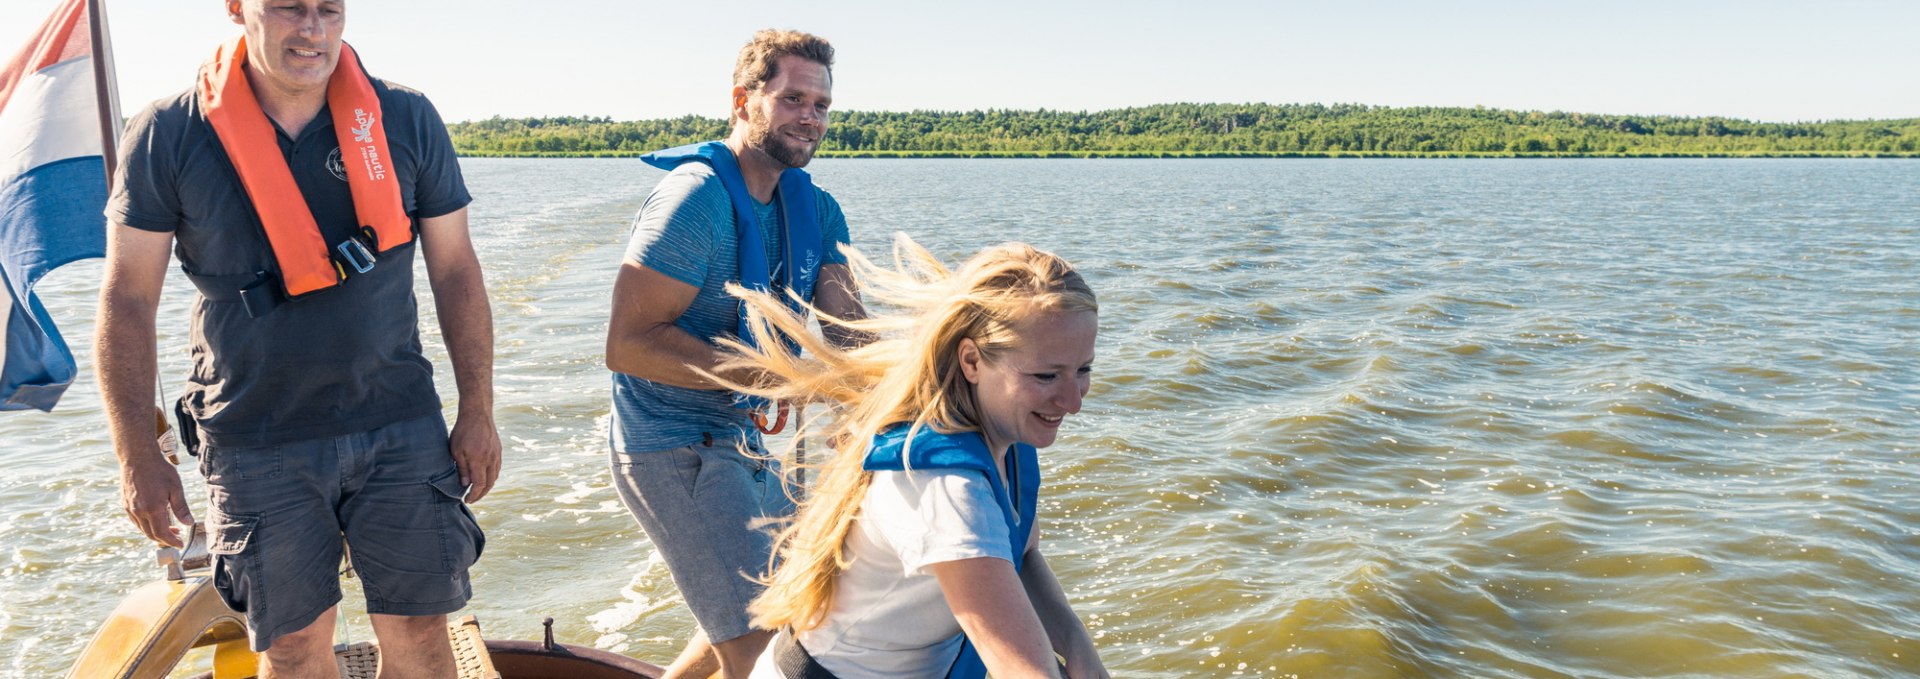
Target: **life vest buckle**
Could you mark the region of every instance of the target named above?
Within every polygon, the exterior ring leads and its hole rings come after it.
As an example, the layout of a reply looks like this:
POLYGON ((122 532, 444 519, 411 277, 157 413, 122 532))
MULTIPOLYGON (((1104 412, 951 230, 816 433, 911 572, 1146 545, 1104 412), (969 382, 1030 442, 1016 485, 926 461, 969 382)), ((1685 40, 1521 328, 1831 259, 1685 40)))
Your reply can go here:
POLYGON ((373 269, 377 258, 358 238, 349 238, 335 246, 338 255, 336 259, 357 274, 363 274, 373 269))
MULTIPOLYGON (((267 271, 255 272, 255 279, 238 290, 238 297, 249 318, 260 318, 265 316, 278 306, 286 301, 277 276, 267 271)), ((183 423, 183 443, 186 428, 183 423)))

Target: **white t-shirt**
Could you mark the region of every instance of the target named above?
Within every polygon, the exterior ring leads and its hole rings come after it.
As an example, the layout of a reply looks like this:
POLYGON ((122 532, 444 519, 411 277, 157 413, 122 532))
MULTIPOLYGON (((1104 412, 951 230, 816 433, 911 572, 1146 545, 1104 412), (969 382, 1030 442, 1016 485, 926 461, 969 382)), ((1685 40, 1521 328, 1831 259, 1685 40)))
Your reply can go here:
MULTIPOLYGON (((973 470, 921 470, 909 472, 875 471, 858 519, 850 529, 847 540, 851 564, 839 575, 831 608, 821 626, 798 635, 803 645, 822 666, 841 679, 943 677, 959 652, 962 630, 929 568, 932 564, 990 556, 1012 562, 1006 509, 997 502, 986 478, 973 470)), ((782 679, 773 661, 772 643, 751 674, 752 679, 782 679)))

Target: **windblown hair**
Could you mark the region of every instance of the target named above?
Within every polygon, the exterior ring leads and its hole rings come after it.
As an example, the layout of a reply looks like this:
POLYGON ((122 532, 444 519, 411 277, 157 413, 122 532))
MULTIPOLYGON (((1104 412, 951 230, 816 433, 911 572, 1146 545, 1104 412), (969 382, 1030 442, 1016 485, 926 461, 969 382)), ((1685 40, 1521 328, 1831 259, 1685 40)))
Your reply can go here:
POLYGON ((1094 292, 1066 260, 1017 242, 984 249, 954 271, 902 234, 895 237, 892 268, 879 266, 843 245, 862 295, 889 311, 864 320, 837 319, 820 313, 821 322, 880 339, 859 348, 842 349, 807 331, 804 319, 771 295, 729 287, 747 305, 750 331, 758 348, 723 340, 732 357, 721 370, 748 368, 762 376, 752 385, 727 385, 750 394, 800 403, 824 403, 829 416, 822 438, 831 452, 827 460, 805 466, 818 471, 817 482, 791 522, 777 536, 774 568, 764 581, 768 588, 748 607, 760 629, 816 628, 830 609, 837 576, 847 566, 846 537, 856 518, 872 476, 861 467, 874 436, 890 425, 904 423, 948 433, 981 430, 981 411, 958 360, 961 339, 972 339, 985 361, 993 361, 1019 344, 1015 326, 1045 311, 1098 312, 1094 292), (777 332, 796 339, 810 357, 800 357, 775 338, 777 332))
POLYGON ((737 59, 733 80, 733 86, 744 88, 748 92, 754 92, 778 75, 778 62, 782 56, 794 55, 819 63, 827 68, 830 77, 834 59, 834 49, 828 41, 812 34, 789 30, 763 29, 755 34, 752 40, 742 48, 737 59))

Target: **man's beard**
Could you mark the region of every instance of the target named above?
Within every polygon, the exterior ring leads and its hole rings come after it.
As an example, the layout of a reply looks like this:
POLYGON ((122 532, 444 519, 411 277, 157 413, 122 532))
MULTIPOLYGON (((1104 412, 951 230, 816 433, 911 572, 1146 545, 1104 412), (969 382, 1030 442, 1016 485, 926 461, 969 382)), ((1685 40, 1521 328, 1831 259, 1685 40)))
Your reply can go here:
POLYGON ((761 117, 750 123, 748 143, 751 147, 758 149, 776 161, 789 168, 802 168, 810 162, 817 145, 809 145, 793 141, 783 135, 776 136, 766 117, 761 117))

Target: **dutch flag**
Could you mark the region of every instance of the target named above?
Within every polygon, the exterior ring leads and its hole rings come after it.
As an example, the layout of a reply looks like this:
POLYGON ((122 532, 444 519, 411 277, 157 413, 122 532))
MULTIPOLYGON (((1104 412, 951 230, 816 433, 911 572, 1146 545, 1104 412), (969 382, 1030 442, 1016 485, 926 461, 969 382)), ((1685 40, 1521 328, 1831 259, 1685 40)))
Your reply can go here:
POLYGON ((90 26, 89 0, 61 0, 60 6, 0 72, 0 304, 0 338, 4 338, 4 353, 0 355, 0 410, 51 409, 76 376, 74 356, 31 289, 50 270, 79 259, 104 256, 107 162, 119 124, 109 53, 103 44, 95 57, 93 30, 104 36, 104 21, 97 28, 90 26), (100 97, 105 96, 110 125, 102 125, 100 97), (104 79, 96 76, 96 57, 99 61, 104 79))

